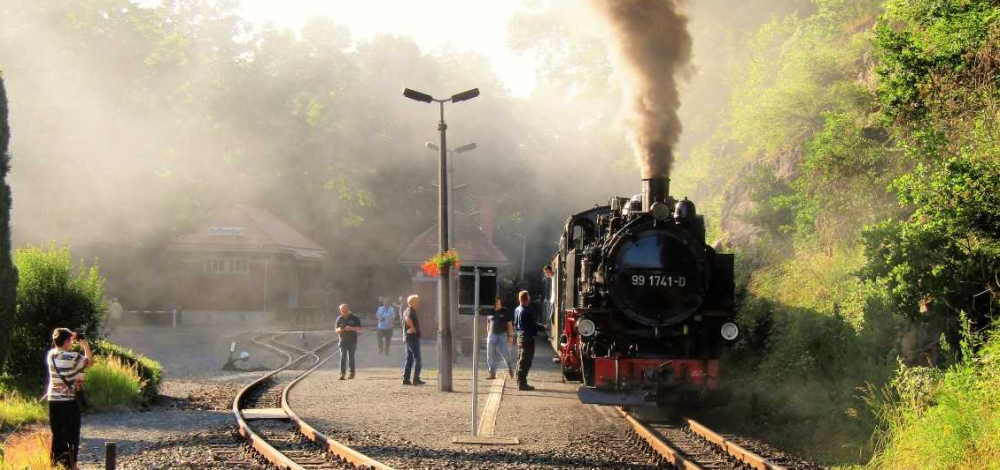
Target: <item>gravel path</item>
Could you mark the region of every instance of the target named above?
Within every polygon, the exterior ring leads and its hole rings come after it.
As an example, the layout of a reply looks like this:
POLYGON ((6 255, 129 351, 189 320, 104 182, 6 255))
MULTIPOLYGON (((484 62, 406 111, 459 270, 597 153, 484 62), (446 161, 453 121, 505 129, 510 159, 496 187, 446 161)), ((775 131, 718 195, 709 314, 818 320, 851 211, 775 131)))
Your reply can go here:
MULTIPOLYGON (((391 357, 376 355, 373 335, 367 333, 361 337, 358 354, 358 371, 356 380, 339 381, 339 364, 336 357, 292 391, 290 398, 292 406, 300 416, 323 432, 385 463, 401 469, 458 469, 489 468, 522 469, 590 468, 595 469, 643 469, 654 468, 643 453, 625 439, 627 426, 613 409, 580 404, 575 394, 576 384, 562 384, 557 364, 551 362, 551 349, 540 341, 529 381, 536 387, 535 391, 517 392, 514 380, 508 380, 497 421, 496 436, 519 437, 520 444, 512 446, 470 446, 451 443, 454 437, 468 435, 471 427, 471 369, 466 357, 453 369, 453 393, 438 393, 435 347, 433 342, 425 342, 422 347, 425 368, 422 378, 429 383, 421 387, 401 385, 402 349, 394 345, 391 357)), ((479 400, 481 411, 492 382, 485 379, 485 361, 483 357, 480 371, 479 400)))

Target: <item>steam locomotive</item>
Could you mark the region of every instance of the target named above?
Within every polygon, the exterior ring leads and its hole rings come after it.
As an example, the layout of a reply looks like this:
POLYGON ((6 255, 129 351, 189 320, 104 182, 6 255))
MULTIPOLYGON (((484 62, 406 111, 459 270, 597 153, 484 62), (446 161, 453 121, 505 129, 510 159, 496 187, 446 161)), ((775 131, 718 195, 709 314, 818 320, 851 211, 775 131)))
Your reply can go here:
POLYGON ((735 340, 740 331, 733 321, 734 283, 734 255, 719 253, 705 243, 705 224, 692 201, 669 197, 669 178, 643 179, 641 193, 629 198, 613 197, 609 203, 569 217, 551 265, 554 271, 545 299, 551 329, 549 337, 561 363, 564 380, 583 382, 577 393, 582 402, 606 405, 668 405, 690 400, 713 401, 721 397, 719 359, 722 349, 735 340))

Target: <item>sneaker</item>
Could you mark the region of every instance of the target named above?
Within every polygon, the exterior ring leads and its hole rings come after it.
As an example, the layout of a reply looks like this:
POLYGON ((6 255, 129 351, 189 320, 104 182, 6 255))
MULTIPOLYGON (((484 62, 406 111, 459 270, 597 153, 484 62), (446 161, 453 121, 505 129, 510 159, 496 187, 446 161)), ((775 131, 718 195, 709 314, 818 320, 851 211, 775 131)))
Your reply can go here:
POLYGON ((518 386, 518 390, 521 391, 531 391, 536 389, 532 386, 531 386, 526 383, 520 383, 518 386))
POLYGON ((403 379, 402 384, 405 385, 412 385, 411 381, 408 379, 403 379))
POLYGON ((508 369, 508 377, 510 378, 514 378, 514 373, 513 369, 508 369))
POLYGON ((355 374, 354 372, 350 372, 349 377, 348 375, 348 379, 353 379, 355 378, 355 374))
POLYGON ((425 382, 419 379, 414 379, 412 383, 414 385, 423 385, 427 382, 425 382))
POLYGON ((487 378, 488 380, 492 380, 496 379, 496 375, 494 373, 490 373, 487 378))
POLYGON ((338 380, 345 380, 345 375, 341 374, 338 380))

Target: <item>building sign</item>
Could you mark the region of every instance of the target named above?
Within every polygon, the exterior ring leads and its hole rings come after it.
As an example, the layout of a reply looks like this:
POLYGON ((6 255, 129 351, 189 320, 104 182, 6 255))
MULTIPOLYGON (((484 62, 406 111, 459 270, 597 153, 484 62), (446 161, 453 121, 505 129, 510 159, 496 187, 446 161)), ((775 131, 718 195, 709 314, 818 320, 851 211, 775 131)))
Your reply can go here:
POLYGON ((245 235, 245 228, 241 227, 210 227, 210 235, 235 236, 241 236, 245 235))

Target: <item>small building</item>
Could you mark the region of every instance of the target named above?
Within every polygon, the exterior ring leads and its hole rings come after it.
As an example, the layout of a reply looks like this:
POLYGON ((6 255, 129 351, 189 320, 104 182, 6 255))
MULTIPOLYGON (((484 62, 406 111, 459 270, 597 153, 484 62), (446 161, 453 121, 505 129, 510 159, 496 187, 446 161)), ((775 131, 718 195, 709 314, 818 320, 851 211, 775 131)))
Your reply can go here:
POLYGON ((232 320, 262 322, 296 320, 329 310, 322 286, 322 264, 328 254, 322 247, 267 210, 243 205, 237 205, 213 214, 192 233, 181 236, 167 246, 172 263, 176 302, 184 308, 184 323, 221 323, 232 320))
MULTIPOLYGON (((420 321, 422 338, 435 338, 438 326, 437 278, 427 276, 422 269, 422 264, 439 252, 438 227, 436 224, 426 230, 410 243, 397 261, 411 273, 411 292, 421 296, 421 307, 418 313, 420 321)), ((453 235, 455 239, 453 245, 459 254, 461 266, 489 266, 501 268, 508 266, 508 259, 493 242, 492 208, 487 206, 482 209, 479 223, 465 218, 456 218, 453 235)), ((459 338, 464 334, 462 328, 453 320, 453 338, 459 338)), ((457 301, 457 283, 453 283, 452 297, 453 319, 457 301)))

